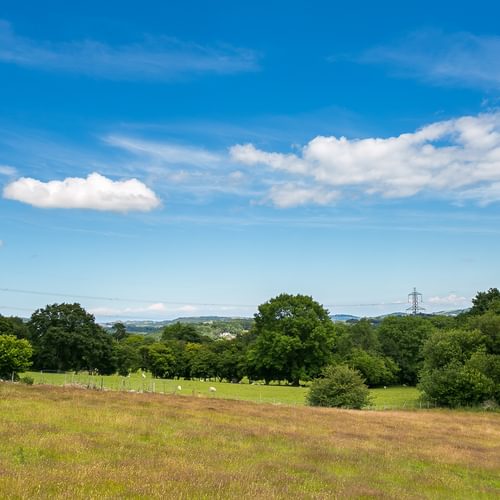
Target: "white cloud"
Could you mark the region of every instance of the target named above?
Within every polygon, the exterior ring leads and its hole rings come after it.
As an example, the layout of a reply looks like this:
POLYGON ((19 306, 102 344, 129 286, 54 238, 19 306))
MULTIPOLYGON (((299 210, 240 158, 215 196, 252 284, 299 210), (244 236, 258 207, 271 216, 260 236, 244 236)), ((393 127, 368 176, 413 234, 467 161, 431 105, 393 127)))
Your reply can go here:
POLYGON ((17 175, 16 174, 17 172, 15 168, 7 165, 0 165, 0 175, 11 176, 17 175))
POLYGON ((458 306, 462 306, 470 304, 470 300, 465 297, 457 295, 455 293, 451 293, 446 296, 435 296, 431 297, 426 301, 430 304, 437 305, 442 305, 451 306, 453 305, 458 306))
POLYGON ((34 40, 16 35, 8 22, 0 20, 0 61, 26 67, 82 74, 116 80, 150 80, 167 81, 188 74, 201 74, 206 73, 227 74, 258 69, 257 56, 253 51, 228 46, 208 47, 167 37, 148 37, 140 43, 113 46, 92 40, 65 42, 47 42, 34 40))
POLYGON ((132 179, 120 181, 113 181, 97 173, 92 173, 86 178, 67 178, 62 181, 57 180, 44 182, 31 178, 21 178, 7 185, 3 191, 4 198, 18 201, 42 208, 59 208, 90 209, 102 211, 124 212, 135 211, 149 211, 159 206, 160 201, 153 191, 137 179, 132 179))
POLYGON ((158 302, 160 303, 156 303, 152 304, 145 309, 147 311, 161 312, 165 312, 167 309, 164 303, 158 302))
POLYGON ((427 30, 414 33, 394 44, 374 48, 368 51, 360 58, 360 62, 377 63, 387 63, 399 69, 403 76, 414 76, 431 82, 449 84, 457 84, 476 87, 496 88, 500 87, 500 61, 498 57, 500 50, 500 36, 480 36, 465 32, 449 34, 436 30, 427 30))
POLYGON ((221 161, 221 157, 215 153, 203 149, 190 146, 185 146, 163 142, 157 142, 134 138, 114 135, 104 137, 104 141, 108 144, 138 155, 146 155, 152 158, 155 158, 167 164, 180 165, 178 164, 205 167, 216 164, 221 161))
MULTIPOLYGON (((457 199, 464 198, 477 200, 482 204, 500 200, 500 113, 489 113, 476 116, 468 116, 430 124, 414 132, 387 138, 348 139, 344 137, 318 136, 305 145, 298 154, 261 151, 251 144, 233 146, 229 151, 233 159, 248 166, 262 165, 274 171, 282 172, 297 179, 312 181, 323 194, 320 198, 323 203, 328 203, 328 190, 357 192, 363 195, 379 195, 398 198, 413 196, 419 193, 432 193, 457 199)), ((332 193, 330 196, 332 200, 337 196, 332 193)))
POLYGON ((198 307, 188 304, 176 306, 167 305, 161 302, 153 303, 144 307, 132 307, 114 308, 102 306, 91 308, 88 310, 93 315, 102 317, 109 316, 113 317, 128 316, 132 316, 137 317, 141 315, 147 316, 162 317, 166 314, 192 313, 197 311, 198 307))
POLYGON ((4 243, 3 240, 0 240, 0 248, 3 247, 4 243))
POLYGON ((337 197, 337 193, 334 191, 329 191, 322 188, 304 186, 292 183, 285 183, 272 186, 267 198, 276 206, 280 208, 287 208, 304 205, 311 204, 326 205, 330 203, 337 197))

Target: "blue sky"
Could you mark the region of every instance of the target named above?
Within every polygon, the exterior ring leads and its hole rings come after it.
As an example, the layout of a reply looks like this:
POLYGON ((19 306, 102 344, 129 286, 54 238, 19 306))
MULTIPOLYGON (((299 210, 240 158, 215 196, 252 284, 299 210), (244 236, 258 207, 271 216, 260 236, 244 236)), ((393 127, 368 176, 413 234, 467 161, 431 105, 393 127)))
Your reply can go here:
POLYGON ((352 2, 349 6, 331 2, 198 2, 28 2, 3 0, 0 17, 0 313, 26 316, 47 303, 77 300, 101 320, 140 318, 161 319, 203 314, 252 315, 259 304, 281 292, 310 294, 334 313, 378 314, 405 309, 407 294, 417 286, 429 311, 466 307, 477 292, 499 285, 500 209, 500 34, 497 23, 500 7, 479 0, 465 7, 449 2, 352 2))

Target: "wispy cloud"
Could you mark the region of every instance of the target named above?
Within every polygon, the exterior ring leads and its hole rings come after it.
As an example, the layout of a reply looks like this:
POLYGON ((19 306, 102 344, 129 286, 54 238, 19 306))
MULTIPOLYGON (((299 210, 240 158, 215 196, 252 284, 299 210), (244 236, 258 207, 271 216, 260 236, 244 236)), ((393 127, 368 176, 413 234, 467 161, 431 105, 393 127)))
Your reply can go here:
POLYGON ((375 47, 365 52, 357 61, 364 63, 385 63, 396 69, 399 76, 414 77, 433 83, 442 84, 449 84, 485 88, 500 88, 500 82, 500 36, 475 35, 467 32, 447 33, 437 30, 423 30, 411 34, 405 38, 390 45, 375 47))
POLYGON ((16 175, 17 171, 15 168, 7 165, 0 165, 0 175, 8 176, 12 176, 16 175))
MULTIPOLYGON (((309 184, 313 182, 316 187, 316 196, 306 196, 308 201, 323 204, 328 201, 328 193, 332 193, 330 199, 337 199, 336 192, 349 193, 355 196, 382 196, 388 198, 404 198, 423 193, 456 199, 472 199, 484 204, 500 200, 500 113, 490 113, 476 116, 468 116, 430 124, 414 132, 387 138, 348 139, 344 137, 322 136, 315 137, 297 153, 264 152, 251 144, 233 146, 230 151, 234 160, 249 166, 262 165, 272 171, 279 172, 309 184)), ((304 198, 297 197, 296 205, 304 203, 304 198)), ((270 199, 280 206, 280 201, 271 195, 270 199)), ((284 204, 292 207, 292 199, 284 204)))
POLYGON ((136 179, 132 179, 120 181, 113 181, 97 173, 92 173, 86 178, 67 178, 61 181, 56 180, 44 182, 31 178, 21 178, 7 185, 2 192, 5 199, 15 200, 41 208, 56 208, 89 209, 101 211, 123 212, 136 211, 149 211, 160 206, 160 201, 156 194, 144 184, 136 179))
POLYGON ((338 193, 324 188, 294 183, 285 183, 272 186, 266 199, 270 201, 276 206, 280 208, 287 208, 312 204, 321 205, 326 205, 330 204, 338 197, 338 193))
POLYGON ((134 154, 142 156, 147 156, 151 159, 161 160, 161 162, 173 165, 189 165, 207 167, 221 162, 222 158, 219 154, 197 147, 180 145, 166 142, 159 142, 130 137, 113 135, 110 135, 103 138, 104 142, 108 144, 122 149, 134 154))
POLYGON ((90 76, 115 80, 146 80, 167 81, 187 75, 208 74, 227 74, 258 70, 258 55, 251 50, 227 46, 209 47, 168 37, 148 37, 138 43, 112 46, 106 43, 88 39, 80 41, 60 42, 39 41, 17 35, 8 22, 0 19, 0 61, 32 68, 82 74, 90 76))

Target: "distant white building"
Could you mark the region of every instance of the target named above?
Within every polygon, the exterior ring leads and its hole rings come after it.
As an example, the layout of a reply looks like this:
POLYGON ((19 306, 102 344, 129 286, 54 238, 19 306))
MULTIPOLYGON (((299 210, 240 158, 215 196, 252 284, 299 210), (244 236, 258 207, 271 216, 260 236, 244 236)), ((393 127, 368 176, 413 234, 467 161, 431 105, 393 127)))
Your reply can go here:
POLYGON ((232 340, 236 338, 236 335, 235 335, 230 332, 223 332, 219 334, 219 338, 221 339, 228 340, 232 340))

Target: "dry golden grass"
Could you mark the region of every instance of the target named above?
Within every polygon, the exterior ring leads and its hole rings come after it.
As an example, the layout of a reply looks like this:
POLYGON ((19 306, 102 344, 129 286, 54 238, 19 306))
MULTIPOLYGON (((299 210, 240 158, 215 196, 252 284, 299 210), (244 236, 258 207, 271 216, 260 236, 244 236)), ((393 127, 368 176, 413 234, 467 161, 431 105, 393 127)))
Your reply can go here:
POLYGON ((497 498, 500 494, 500 414, 442 411, 388 412, 364 412, 263 405, 229 400, 94 391, 43 386, 30 387, 5 383, 0 385, 0 498, 263 498, 326 498, 349 497, 416 498, 497 498))

